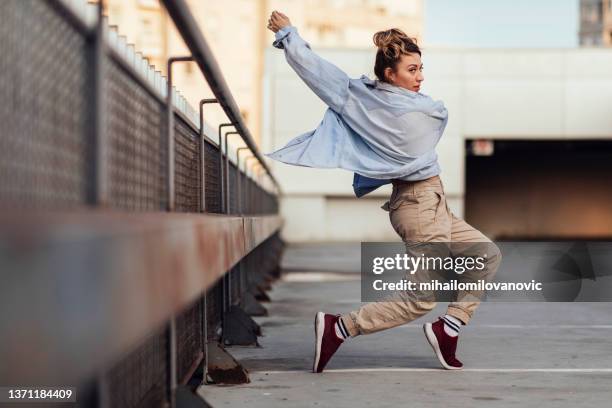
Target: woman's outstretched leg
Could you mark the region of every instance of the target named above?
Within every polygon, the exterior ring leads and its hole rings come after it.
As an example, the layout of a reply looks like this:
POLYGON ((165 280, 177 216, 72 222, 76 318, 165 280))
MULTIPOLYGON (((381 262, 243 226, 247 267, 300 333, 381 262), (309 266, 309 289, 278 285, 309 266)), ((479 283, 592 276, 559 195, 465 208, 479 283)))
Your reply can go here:
MULTIPOLYGON (((395 291, 380 301, 368 303, 356 310, 344 315, 335 315, 319 312, 315 320, 315 336, 316 342, 313 372, 321 372, 341 344, 348 338, 364 334, 369 334, 388 329, 408 323, 430 312, 436 305, 435 297, 432 291, 412 290, 414 291, 395 291)), ((432 248, 430 244, 420 243, 406 243, 406 250, 407 254, 419 254, 432 248)), ((429 282, 430 278, 429 272, 424 269, 419 269, 413 274, 407 274, 405 278, 412 281, 422 281, 429 282)))
POLYGON ((430 301, 417 301, 407 298, 405 300, 374 302, 363 305, 358 310, 342 315, 334 315, 321 312, 317 313, 315 320, 315 336, 316 340, 313 372, 321 372, 342 343, 347 339, 362 334, 368 334, 392 328, 412 321, 426 314, 436 306, 436 302, 430 301))

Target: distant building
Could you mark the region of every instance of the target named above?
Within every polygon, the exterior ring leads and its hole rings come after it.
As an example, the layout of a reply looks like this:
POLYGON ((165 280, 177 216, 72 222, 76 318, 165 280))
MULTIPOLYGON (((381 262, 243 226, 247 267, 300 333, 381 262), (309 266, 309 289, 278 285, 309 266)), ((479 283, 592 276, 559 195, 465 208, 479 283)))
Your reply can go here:
POLYGON ((612 46, 612 0, 580 0, 580 45, 585 46, 612 46))

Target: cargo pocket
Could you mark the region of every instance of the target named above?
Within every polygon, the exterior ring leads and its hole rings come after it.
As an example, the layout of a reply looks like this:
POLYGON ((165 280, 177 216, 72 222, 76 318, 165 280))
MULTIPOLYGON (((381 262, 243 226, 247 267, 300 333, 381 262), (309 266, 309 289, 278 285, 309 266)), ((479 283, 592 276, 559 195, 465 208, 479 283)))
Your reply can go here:
POLYGON ((438 199, 438 204, 437 204, 434 216, 434 222, 438 220, 439 211, 444 209, 443 207, 445 204, 445 198, 443 194, 436 191, 435 194, 437 195, 438 199))
POLYGON ((440 218, 443 204, 443 193, 431 190, 426 190, 419 193, 417 197, 419 210, 419 222, 420 226, 427 228, 429 224, 434 223, 440 218))
POLYGON ((389 212, 398 208, 399 208, 402 203, 402 199, 398 199, 393 202, 391 201, 386 201, 381 208, 386 211, 389 212))
POLYGON ((395 209, 400 205, 396 202, 398 202, 397 197, 398 194, 396 189, 394 188, 390 197, 389 200, 384 203, 380 208, 381 208, 385 211, 390 212, 391 209, 395 209))

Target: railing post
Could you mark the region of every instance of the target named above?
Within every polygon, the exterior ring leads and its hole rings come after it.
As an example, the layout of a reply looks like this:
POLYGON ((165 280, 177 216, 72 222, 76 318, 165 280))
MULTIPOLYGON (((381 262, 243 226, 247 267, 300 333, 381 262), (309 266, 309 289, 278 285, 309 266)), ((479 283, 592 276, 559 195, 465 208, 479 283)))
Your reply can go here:
POLYGON ((93 50, 91 64, 92 64, 94 80, 93 115, 94 158, 93 179, 93 190, 90 197, 90 203, 96 206, 106 205, 108 201, 109 190, 107 165, 108 149, 107 135, 105 131, 105 108, 104 81, 106 65, 105 62, 106 55, 105 34, 105 28, 103 12, 104 8, 104 0, 99 0, 97 8, 97 21, 95 29, 93 32, 93 50))
MULTIPOLYGON (((90 61, 93 77, 93 140, 94 152, 92 172, 92 179, 93 187, 88 193, 88 202, 95 206, 103 206, 108 204, 109 195, 108 174, 107 167, 108 147, 107 134, 105 130, 105 120, 106 116, 104 88, 105 70, 106 66, 105 61, 106 56, 105 41, 104 0, 99 0, 97 7, 97 19, 95 28, 92 32, 92 49, 90 61)), ((108 380, 103 370, 96 375, 95 386, 95 397, 98 408, 109 408, 111 403, 108 380)))
POLYGON ((235 128, 235 124, 231 123, 224 123, 219 125, 218 130, 218 136, 219 158, 219 172, 221 177, 220 184, 220 212, 224 214, 225 210, 224 183, 224 175, 223 154, 222 131, 223 127, 231 126, 235 128))
MULTIPOLYGON (((200 211, 205 214, 206 210, 206 173, 205 166, 206 162, 205 158, 206 152, 206 145, 204 129, 204 118, 203 109, 205 104, 212 103, 219 103, 216 98, 201 99, 199 105, 199 123, 200 145, 200 172, 201 182, 200 186, 201 190, 200 203, 200 211)), ((202 349, 204 357, 203 366, 203 378, 202 382, 204 385, 207 381, 208 371, 209 354, 207 348, 208 333, 207 328, 208 324, 207 313, 207 290, 205 290, 200 305, 201 305, 202 327, 202 349)))
POLYGON ((229 135, 236 135, 234 134, 240 135, 240 133, 236 131, 232 131, 234 132, 229 132, 225 134, 225 141, 224 145, 225 149, 225 172, 226 176, 225 191, 226 198, 225 203, 226 203, 225 214, 231 214, 230 197, 230 183, 229 162, 229 158, 228 143, 229 135))
MULTIPOLYGON (((167 210, 171 212, 175 210, 175 197, 174 174, 175 167, 174 158, 174 114, 173 95, 172 91, 173 87, 172 66, 174 62, 183 62, 194 61, 190 55, 183 57, 172 57, 168 59, 167 66, 167 107, 167 131, 166 135, 167 139, 167 210)), ((170 408, 176 407, 176 390, 178 385, 177 372, 178 367, 177 358, 177 348, 176 317, 174 312, 170 319, 168 328, 169 342, 169 352, 170 362, 169 366, 170 374, 170 408)))
POLYGON ((205 155, 206 151, 205 146, 204 121, 203 108, 205 104, 210 103, 218 103, 218 100, 215 98, 210 98, 206 99, 202 99, 199 104, 199 123, 200 145, 200 165, 201 169, 200 173, 201 181, 200 212, 206 212, 206 202, 205 185, 206 187, 205 178, 206 174, 205 169, 205 155))
POLYGON ((237 149, 237 161, 236 161, 238 173, 237 172, 239 179, 237 185, 237 207, 238 213, 241 217, 243 215, 242 206, 242 202, 241 195, 243 174, 240 170, 240 155, 241 151, 247 150, 251 150, 250 149, 249 147, 241 147, 237 149))
MULTIPOLYGON (((224 212, 229 215, 231 211, 230 204, 230 181, 229 162, 229 158, 228 143, 229 135, 235 134, 240 135, 240 132, 235 131, 225 133, 224 147, 225 147, 224 167, 225 179, 224 185, 225 197, 224 201, 225 205, 224 212)), ((228 298, 227 299, 228 307, 228 311, 232 304, 232 283, 231 268, 226 277, 228 298)))
POLYGON ((188 62, 193 61, 193 56, 184 56, 182 57, 172 57, 167 60, 167 94, 166 99, 167 107, 167 147, 168 151, 167 164, 167 182, 168 202, 167 207, 168 211, 174 211, 175 204, 174 183, 174 109, 172 97, 173 80, 172 69, 173 62, 188 62))
POLYGON ((254 166, 253 169, 257 169, 257 197, 255 198, 256 202, 256 206, 258 213, 261 213, 261 195, 262 195, 260 191, 262 189, 261 184, 261 171, 263 167, 262 163, 258 161, 254 166))
MULTIPOLYGON (((236 150, 237 185, 237 191, 236 195, 237 199, 237 210, 238 214, 242 217, 243 216, 242 205, 242 200, 241 196, 242 192, 243 173, 241 172, 240 163, 240 153, 245 150, 249 151, 251 149, 247 146, 245 147, 241 147, 236 150)), ((241 297, 243 296, 245 291, 246 285, 243 283, 246 278, 245 273, 248 273, 248 268, 243 268, 244 260, 242 260, 239 265, 239 292, 241 297)))

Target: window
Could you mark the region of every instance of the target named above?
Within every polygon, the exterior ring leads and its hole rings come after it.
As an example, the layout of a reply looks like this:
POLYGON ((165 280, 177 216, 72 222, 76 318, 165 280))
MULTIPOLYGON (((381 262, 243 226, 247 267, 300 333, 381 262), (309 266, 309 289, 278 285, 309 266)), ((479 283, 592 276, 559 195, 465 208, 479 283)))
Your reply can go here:
POLYGON ((145 56, 150 57, 157 57, 161 56, 161 37, 158 29, 157 22, 152 20, 149 16, 143 16, 140 21, 140 30, 137 45, 145 56))

